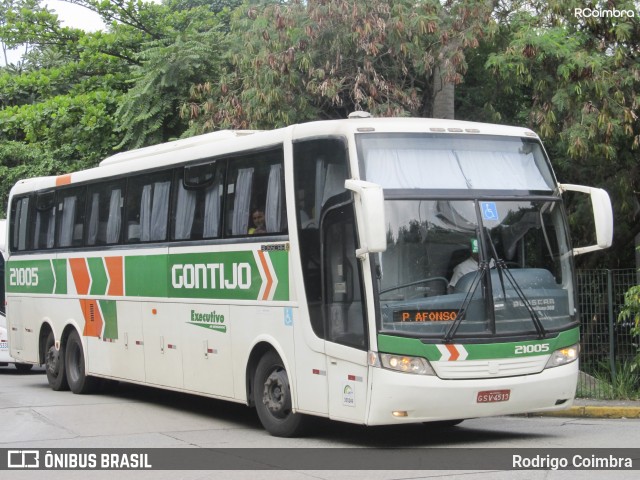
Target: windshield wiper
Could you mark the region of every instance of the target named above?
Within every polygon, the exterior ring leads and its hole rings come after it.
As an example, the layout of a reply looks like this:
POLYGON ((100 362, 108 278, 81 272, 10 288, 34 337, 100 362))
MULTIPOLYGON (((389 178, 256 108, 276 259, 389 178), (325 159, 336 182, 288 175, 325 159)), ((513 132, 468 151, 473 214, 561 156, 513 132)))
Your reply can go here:
POLYGON ((478 269, 467 292, 466 296, 460 308, 457 313, 456 318, 446 332, 443 339, 443 343, 450 343, 453 339, 457 330, 459 327, 465 315, 473 297, 479 285, 481 284, 484 277, 489 271, 489 264, 485 261, 481 261, 479 264, 478 269))
POLYGON ((539 338, 546 338, 546 331, 537 313, 530 304, 521 288, 504 260, 504 259, 498 257, 495 246, 488 235, 487 236, 489 245, 491 246, 492 253, 495 260, 497 270, 502 289, 503 297, 506 305, 507 299, 504 278, 505 276, 507 278, 520 299, 526 308, 531 318, 539 338))

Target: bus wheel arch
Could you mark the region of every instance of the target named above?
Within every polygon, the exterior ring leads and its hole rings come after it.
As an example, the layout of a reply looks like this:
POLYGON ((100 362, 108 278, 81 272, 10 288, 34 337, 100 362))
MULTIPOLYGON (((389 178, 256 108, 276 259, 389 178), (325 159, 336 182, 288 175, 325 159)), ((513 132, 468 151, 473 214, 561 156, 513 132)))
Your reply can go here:
POLYGON ((308 418, 302 414, 293 412, 293 399, 290 376, 281 357, 273 347, 261 347, 252 351, 247 370, 248 384, 251 384, 250 396, 251 404, 255 406, 259 419, 266 430, 272 435, 282 437, 292 437, 297 436, 304 432, 308 418))
POLYGON ((38 358, 38 362, 41 366, 46 364, 47 345, 47 341, 52 329, 49 323, 46 322, 42 324, 39 335, 38 358))

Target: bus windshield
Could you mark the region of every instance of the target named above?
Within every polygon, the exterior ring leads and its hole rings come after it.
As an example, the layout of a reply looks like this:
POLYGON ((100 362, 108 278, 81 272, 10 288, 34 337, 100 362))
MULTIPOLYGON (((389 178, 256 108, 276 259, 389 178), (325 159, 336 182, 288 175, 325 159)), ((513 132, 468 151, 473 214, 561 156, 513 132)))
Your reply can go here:
POLYGON ((385 191, 385 217, 387 224, 387 251, 375 256, 380 317, 379 328, 382 332, 446 340, 498 336, 540 336, 575 325, 571 258, 564 214, 559 198, 553 195, 555 179, 540 143, 534 139, 517 137, 442 133, 366 133, 357 136, 361 172, 366 180, 382 185, 385 191))
POLYGON ((575 323, 569 249, 561 206, 556 200, 386 200, 386 216, 388 227, 388 244, 386 252, 376 255, 376 271, 381 317, 381 331, 421 336, 452 337, 454 331, 457 336, 522 335, 562 329, 575 323))

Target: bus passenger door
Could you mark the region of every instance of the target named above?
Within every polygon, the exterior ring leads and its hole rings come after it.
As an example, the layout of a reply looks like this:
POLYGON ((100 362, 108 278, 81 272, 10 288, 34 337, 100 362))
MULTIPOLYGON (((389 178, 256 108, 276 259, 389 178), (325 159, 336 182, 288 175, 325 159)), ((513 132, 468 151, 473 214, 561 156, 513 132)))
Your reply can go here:
POLYGON ((325 351, 327 358, 329 389, 329 418, 364 424, 366 414, 368 375, 367 357, 368 337, 361 279, 360 263, 355 255, 356 245, 356 237, 353 207, 350 203, 332 208, 325 217, 323 223, 323 249, 325 330, 326 334, 325 351))

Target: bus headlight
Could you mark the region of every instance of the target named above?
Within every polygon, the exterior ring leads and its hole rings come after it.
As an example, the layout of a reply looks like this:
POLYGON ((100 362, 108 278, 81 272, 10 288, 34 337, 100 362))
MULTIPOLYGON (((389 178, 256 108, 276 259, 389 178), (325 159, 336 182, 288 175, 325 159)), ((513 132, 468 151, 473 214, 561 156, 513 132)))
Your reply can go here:
POLYGON ((392 354, 380 353, 380 360, 383 368, 406 373, 425 375, 436 375, 429 363, 425 358, 392 354))
POLYGON ((559 366, 568 364, 578 359, 579 351, 579 344, 574 344, 574 345, 560 349, 556 350, 551 356, 546 364, 545 368, 551 368, 559 366))

